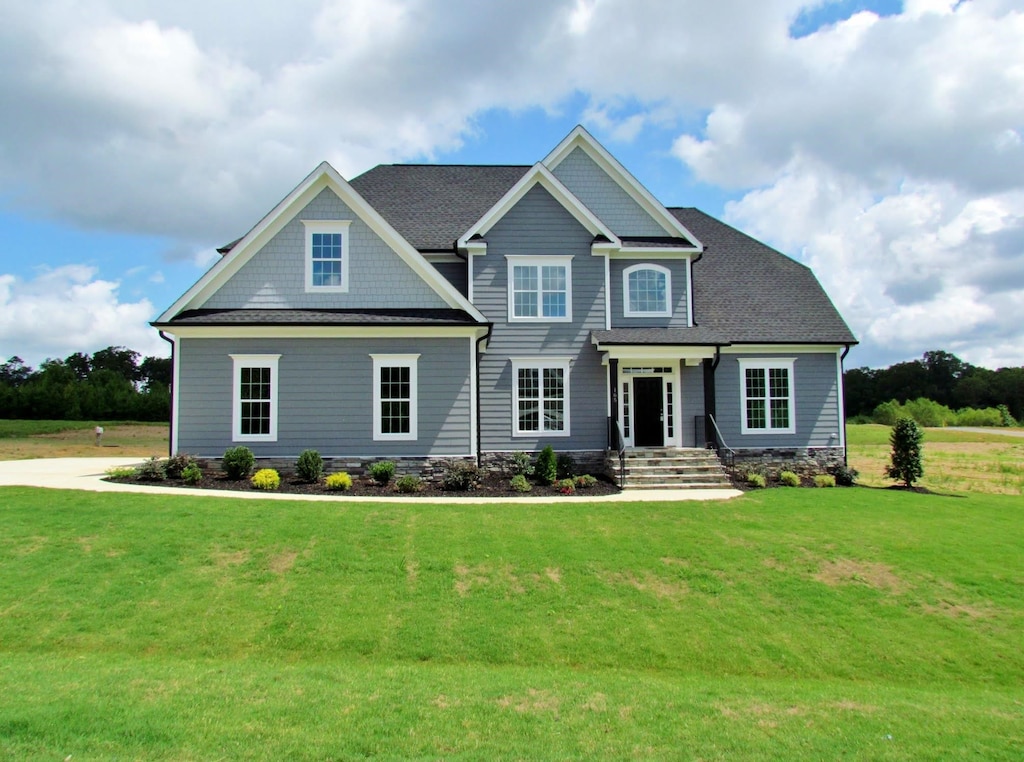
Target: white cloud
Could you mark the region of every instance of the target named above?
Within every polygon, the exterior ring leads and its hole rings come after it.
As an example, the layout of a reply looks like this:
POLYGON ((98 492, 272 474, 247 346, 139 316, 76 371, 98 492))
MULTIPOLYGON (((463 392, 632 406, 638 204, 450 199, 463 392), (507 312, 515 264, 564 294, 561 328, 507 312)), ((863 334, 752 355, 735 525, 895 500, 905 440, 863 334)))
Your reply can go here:
POLYGON ((146 298, 136 302, 120 302, 118 294, 119 283, 98 279, 96 268, 82 265, 69 265, 54 269, 41 271, 33 280, 23 280, 9 274, 0 274, 0 354, 4 361, 15 354, 34 367, 46 357, 63 358, 77 351, 94 351, 111 346, 126 346, 145 355, 166 356, 169 348, 146 323, 153 317, 154 307, 146 298))

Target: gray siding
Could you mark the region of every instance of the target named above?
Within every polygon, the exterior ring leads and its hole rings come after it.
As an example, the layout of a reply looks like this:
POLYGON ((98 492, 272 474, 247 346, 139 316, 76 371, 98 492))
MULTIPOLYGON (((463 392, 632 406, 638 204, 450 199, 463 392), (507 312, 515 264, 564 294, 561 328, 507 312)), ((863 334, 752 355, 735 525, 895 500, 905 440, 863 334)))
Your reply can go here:
POLYGON ((617 235, 652 236, 664 236, 669 234, 664 227, 657 222, 587 155, 583 149, 576 147, 552 172, 571 192, 617 235))
POLYGON ((592 235, 542 187, 536 186, 487 233, 487 255, 474 258, 474 303, 494 325, 488 351, 480 358, 481 450, 532 451, 550 443, 556 450, 581 450, 604 449, 607 441, 606 370, 590 340, 590 331, 604 328, 604 259, 591 254, 592 235), (511 357, 573 357, 570 369, 570 437, 513 437, 512 384, 511 357), (572 255, 572 322, 552 323, 508 323, 506 255, 572 255))
POLYGON ((417 455, 469 455, 471 447, 470 408, 471 340, 466 338, 373 339, 183 339, 179 341, 180 381, 178 450, 207 457, 220 456, 232 443, 233 354, 279 354, 278 442, 243 443, 260 456, 296 457, 303 449, 315 448, 324 456, 417 455), (373 378, 371 353, 418 354, 418 441, 373 441, 373 378))
POLYGON ((704 415, 704 372, 703 365, 690 366, 682 365, 681 372, 681 386, 680 413, 678 424, 681 428, 681 446, 686 447, 703 447, 705 443, 703 433, 695 434, 695 417, 704 415))
POLYGON ((204 308, 381 308, 402 307, 441 308, 449 306, 378 236, 330 189, 324 189, 257 253, 223 286, 203 304, 204 308), (350 287, 348 293, 305 293, 305 228, 301 220, 351 220, 349 247, 349 271, 350 287))
POLYGON ((726 443, 733 448, 826 447, 839 445, 840 422, 839 418, 837 361, 835 353, 804 354, 788 353, 781 351, 777 354, 723 355, 715 372, 717 421, 726 443), (741 435, 741 423, 740 358, 770 359, 774 356, 797 358, 793 368, 796 418, 796 433, 791 435, 775 434, 741 435))
POLYGON ((688 327, 687 296, 687 260, 658 260, 645 263, 637 260, 620 260, 612 259, 610 263, 610 287, 612 310, 612 328, 637 327, 662 327, 683 328, 688 327), (625 317, 625 294, 623 286, 623 273, 626 268, 639 264, 654 264, 667 268, 671 273, 672 316, 668 318, 662 317, 625 317))
POLYGON ((468 296, 468 266, 466 262, 437 262, 431 264, 464 296, 468 296))

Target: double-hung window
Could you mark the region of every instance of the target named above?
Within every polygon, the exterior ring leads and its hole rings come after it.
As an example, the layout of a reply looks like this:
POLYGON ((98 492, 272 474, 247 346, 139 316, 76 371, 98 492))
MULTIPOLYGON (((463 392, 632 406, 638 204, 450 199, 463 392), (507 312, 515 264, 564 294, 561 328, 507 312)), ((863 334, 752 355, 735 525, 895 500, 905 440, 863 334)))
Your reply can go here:
POLYGON ((305 234, 305 288, 307 292, 343 293, 349 291, 349 233, 350 221, 314 221, 304 220, 305 234))
POLYGON ((567 322, 571 320, 572 297, 571 280, 571 256, 508 256, 508 321, 528 321, 567 322))
POLYGON ((623 272, 624 317, 671 317, 671 272, 663 266, 651 264, 638 264, 626 268, 623 272))
POLYGON ((278 392, 278 367, 280 355, 276 354, 259 355, 231 355, 233 363, 233 408, 232 423, 233 441, 243 442, 276 441, 278 420, 277 406, 278 392))
POLYGON ((417 362, 419 355, 372 354, 374 383, 373 398, 373 412, 374 440, 382 441, 393 440, 416 440, 418 435, 417 374, 417 362))
POLYGON ((795 434, 795 426, 793 359, 740 359, 741 387, 741 430, 743 434, 772 433, 795 434))
POLYGON ((568 358, 523 358, 512 360, 513 380, 513 435, 518 436, 541 435, 556 436, 569 436, 569 368, 570 362, 568 358))

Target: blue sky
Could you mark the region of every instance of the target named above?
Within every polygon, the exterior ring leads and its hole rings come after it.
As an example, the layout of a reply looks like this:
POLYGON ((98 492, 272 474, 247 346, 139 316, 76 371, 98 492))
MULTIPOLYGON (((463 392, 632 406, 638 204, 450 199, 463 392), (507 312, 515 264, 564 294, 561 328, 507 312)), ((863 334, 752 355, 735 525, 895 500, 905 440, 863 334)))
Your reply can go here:
POLYGON ((71 6, 58 2, 9 7, 0 43, 0 96, 8 115, 0 126, 0 359, 17 354, 30 363, 121 343, 151 355, 168 351, 148 325, 215 261, 214 247, 240 236, 324 158, 348 177, 384 162, 534 163, 581 122, 665 205, 698 206, 811 266, 862 342, 847 365, 884 365, 942 348, 989 367, 1024 364, 1024 84, 1011 73, 1024 65, 1024 14, 1006 0, 875 2, 657 2, 610 0, 486 4, 432 0, 296 0, 287 14, 277 5, 228 1, 213 7, 191 0, 91 0, 71 6))

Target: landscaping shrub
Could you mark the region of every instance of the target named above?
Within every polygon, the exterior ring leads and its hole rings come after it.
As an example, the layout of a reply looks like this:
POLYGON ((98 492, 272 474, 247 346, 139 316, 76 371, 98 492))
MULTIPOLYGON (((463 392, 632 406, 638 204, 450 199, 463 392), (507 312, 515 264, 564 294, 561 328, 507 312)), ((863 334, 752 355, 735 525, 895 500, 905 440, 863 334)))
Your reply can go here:
POLYGON ((904 482, 905 487, 911 487, 914 481, 920 478, 923 474, 923 468, 921 454, 923 433, 915 421, 911 418, 899 418, 893 427, 890 437, 891 452, 890 457, 890 464, 886 470, 886 475, 890 478, 904 482))
POLYGON ((524 474, 519 473, 513 476, 510 481, 510 488, 514 491, 524 493, 528 492, 532 490, 532 486, 524 474))
POLYGON ((577 488, 588 489, 594 487, 599 482, 596 478, 589 474, 586 474, 575 477, 575 484, 577 488))
POLYGON ((396 468, 395 463, 391 461, 379 461, 370 465, 369 469, 369 473, 372 479, 381 485, 387 485, 395 475, 396 468))
POLYGON ((408 494, 418 492, 422 487, 421 480, 419 476, 409 474, 401 476, 397 479, 395 484, 396 488, 399 492, 408 494))
POLYGON ((906 414, 899 402, 895 400, 890 400, 875 407, 871 417, 874 422, 880 424, 890 426, 894 425, 897 419, 906 414))
POLYGON ((140 480, 149 481, 162 481, 167 478, 164 463, 155 457, 151 457, 137 468, 136 475, 140 480))
POLYGON ((946 406, 926 398, 917 398, 906 403, 904 407, 905 414, 915 420, 920 426, 933 427, 938 427, 955 424, 957 417, 955 413, 946 406))
POLYGON ((1013 416, 1005 404, 999 404, 996 409, 1000 412, 1001 423, 999 425, 1007 427, 1016 427, 1018 423, 1013 416))
POLYGON ((256 472, 251 479, 251 483, 255 488, 263 490, 275 490, 279 488, 280 484, 280 476, 276 470, 268 468, 264 468, 256 472))
POLYGON ((556 482, 555 486, 560 493, 566 495, 571 495, 575 493, 576 487, 574 479, 570 478, 566 478, 556 482))
POLYGON ((575 476, 575 461, 573 457, 566 453, 557 454, 556 463, 556 478, 559 480, 570 479, 575 476))
POLYGON ((969 408, 962 408, 956 411, 956 425, 961 426, 986 427, 997 427, 1002 426, 1002 417, 999 410, 991 407, 981 409, 969 408))
POLYGON ((229 479, 240 480, 249 476, 255 465, 255 458, 253 452, 246 446, 237 446, 225 450, 222 460, 221 467, 229 479))
POLYGON ((850 466, 842 464, 835 464, 828 469, 830 474, 834 476, 836 484, 844 487, 853 486, 858 475, 858 471, 850 466))
POLYGON ((834 476, 830 474, 819 474, 814 477, 815 486, 821 488, 830 488, 836 486, 836 481, 834 476))
POLYGON ((347 491, 351 489, 352 485, 352 480, 347 472, 339 472, 327 476, 325 483, 328 490, 343 491, 347 491))
POLYGON ((181 472, 180 477, 186 484, 193 485, 197 484, 202 480, 203 474, 201 468, 194 462, 187 465, 181 472))
POLYGON ((533 476, 534 468, 531 462, 530 454, 520 451, 512 453, 509 464, 509 471, 512 476, 521 475, 525 477, 533 476))
POLYGON ((549 444, 542 449, 537 458, 534 469, 535 476, 541 483, 548 484, 554 484, 557 479, 557 460, 552 447, 549 444))
POLYGON ((195 457, 187 453, 179 453, 169 457, 165 464, 165 472, 167 477, 173 479, 178 479, 182 478, 182 473, 189 465, 193 465, 196 461, 195 457))
POLYGON ((752 472, 747 474, 746 481, 749 486, 756 488, 762 488, 766 487, 767 482, 766 478, 761 473, 752 472))
POLYGON ((137 469, 129 466, 123 466, 119 467, 113 467, 106 469, 105 476, 110 479, 128 479, 136 477, 137 473, 137 469))
POLYGON ((296 465, 296 474, 301 481, 308 483, 317 483, 323 476, 324 471, 323 464, 323 460, 318 451, 311 449, 307 449, 300 453, 296 465))
POLYGON ((779 481, 782 486, 791 487, 797 487, 801 486, 801 478, 794 472, 786 470, 779 473, 779 481))
POLYGON ((441 478, 441 485, 443 489, 453 491, 466 491, 472 488, 479 481, 480 475, 479 469, 475 464, 465 461, 455 461, 447 466, 441 478))

